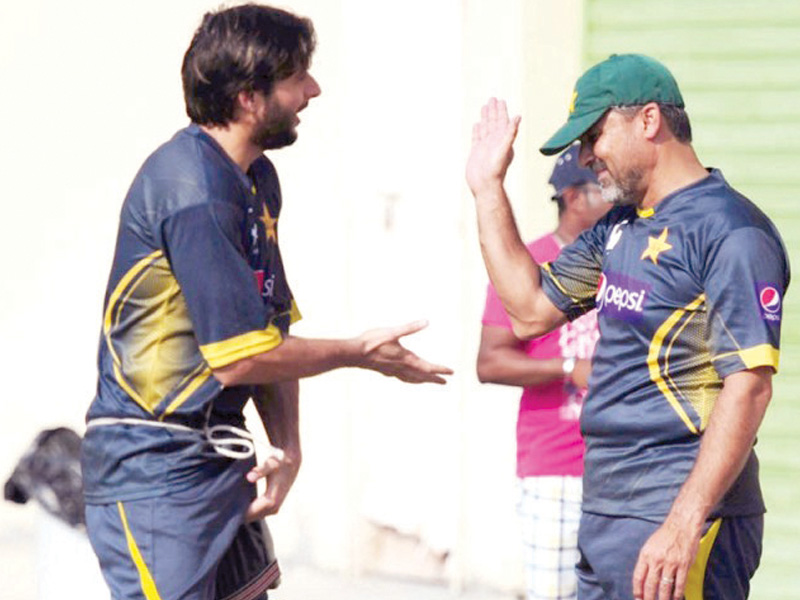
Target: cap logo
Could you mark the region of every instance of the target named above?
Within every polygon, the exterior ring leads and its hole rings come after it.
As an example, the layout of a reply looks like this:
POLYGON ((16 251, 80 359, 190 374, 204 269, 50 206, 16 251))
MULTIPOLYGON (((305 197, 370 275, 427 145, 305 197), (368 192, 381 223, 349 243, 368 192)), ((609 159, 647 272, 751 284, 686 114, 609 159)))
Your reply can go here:
POLYGON ((573 114, 575 110, 575 107, 576 101, 578 97, 578 92, 574 90, 569 107, 569 114, 573 114))

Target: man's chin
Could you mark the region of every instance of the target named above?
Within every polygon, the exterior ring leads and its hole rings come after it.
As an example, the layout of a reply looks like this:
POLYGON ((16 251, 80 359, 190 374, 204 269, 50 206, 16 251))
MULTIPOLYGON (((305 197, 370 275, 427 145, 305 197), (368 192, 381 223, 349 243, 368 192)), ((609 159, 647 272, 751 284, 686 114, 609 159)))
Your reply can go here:
POLYGON ((296 141, 298 136, 296 130, 292 129, 265 138, 260 140, 256 140, 257 145, 262 148, 263 151, 278 149, 291 145, 296 141))
POLYGON ((601 186, 601 194, 604 201, 615 206, 624 206, 636 204, 636 200, 622 190, 618 185, 601 186))

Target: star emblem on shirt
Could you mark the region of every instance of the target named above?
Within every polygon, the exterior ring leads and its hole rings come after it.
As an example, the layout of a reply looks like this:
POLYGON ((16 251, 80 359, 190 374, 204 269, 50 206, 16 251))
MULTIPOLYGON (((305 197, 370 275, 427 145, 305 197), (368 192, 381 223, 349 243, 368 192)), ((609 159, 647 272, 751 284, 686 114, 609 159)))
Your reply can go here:
POLYGON ((272 217, 266 204, 264 202, 262 216, 258 218, 264 225, 267 238, 272 240, 273 242, 277 243, 277 232, 276 227, 278 219, 272 217))
POLYGON ((668 229, 666 226, 658 237, 649 236, 648 241, 648 246, 641 255, 640 260, 651 259, 653 263, 657 265, 657 260, 660 253, 671 249, 674 247, 667 242, 668 233, 668 229))

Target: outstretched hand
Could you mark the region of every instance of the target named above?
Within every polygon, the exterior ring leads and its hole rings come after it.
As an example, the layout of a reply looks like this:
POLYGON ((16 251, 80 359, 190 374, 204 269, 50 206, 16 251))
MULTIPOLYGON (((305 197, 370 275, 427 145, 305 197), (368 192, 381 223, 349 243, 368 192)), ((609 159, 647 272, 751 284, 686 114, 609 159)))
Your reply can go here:
POLYGON ((427 326, 427 321, 417 321, 402 326, 369 330, 356 339, 361 346, 362 357, 360 366, 377 371, 387 376, 395 377, 405 382, 412 383, 424 383, 428 382, 442 384, 447 382, 441 375, 449 375, 454 372, 446 367, 430 363, 403 347, 400 343, 400 338, 417 332, 427 326))
POLYGON ((505 101, 492 98, 482 108, 480 121, 473 126, 472 135, 472 146, 466 168, 466 180, 473 194, 477 195, 488 186, 502 184, 507 170, 513 159, 513 143, 516 137, 521 117, 509 118, 505 101))

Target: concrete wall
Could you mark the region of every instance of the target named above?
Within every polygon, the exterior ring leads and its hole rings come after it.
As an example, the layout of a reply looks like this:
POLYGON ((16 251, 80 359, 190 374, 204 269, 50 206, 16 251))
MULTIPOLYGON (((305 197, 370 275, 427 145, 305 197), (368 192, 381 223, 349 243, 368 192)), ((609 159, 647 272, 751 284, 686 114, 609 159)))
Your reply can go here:
MULTIPOLYGON (((408 340, 409 348, 457 370, 447 387, 409 387, 370 373, 338 372, 302 383, 303 470, 281 514, 270 521, 284 559, 351 573, 385 573, 448 583, 456 590, 480 585, 513 592, 521 583, 514 505, 514 425, 517 391, 476 383, 474 365, 486 279, 477 245, 472 202, 462 178, 471 126, 489 95, 507 98, 511 112, 524 114, 516 158, 507 182, 525 238, 547 231, 555 221, 546 181, 552 163, 537 154, 538 145, 561 123, 580 62, 581 1, 406 0, 403 4, 360 0, 296 0, 282 5, 314 20, 320 40, 312 69, 324 92, 304 113, 298 143, 272 155, 281 175, 286 206, 281 218, 281 241, 291 284, 305 317, 294 332, 301 336, 332 337, 352 335, 367 328, 427 317, 430 329, 408 340)), ((0 474, 9 473, 29 442, 43 428, 66 424, 82 432, 82 417, 93 394, 101 306, 122 197, 144 157, 185 123, 179 79, 180 59, 203 12, 219 3, 196 0, 121 2, 34 0, 0 5, 0 111, 6 125, 0 149, 1 255, 0 361, 5 382, 5 419, 0 420, 0 474)), ((0 511, 0 581, 10 582, 9 597, 29 599, 43 552, 35 534, 40 518, 36 508, 1 504, 0 511)))

